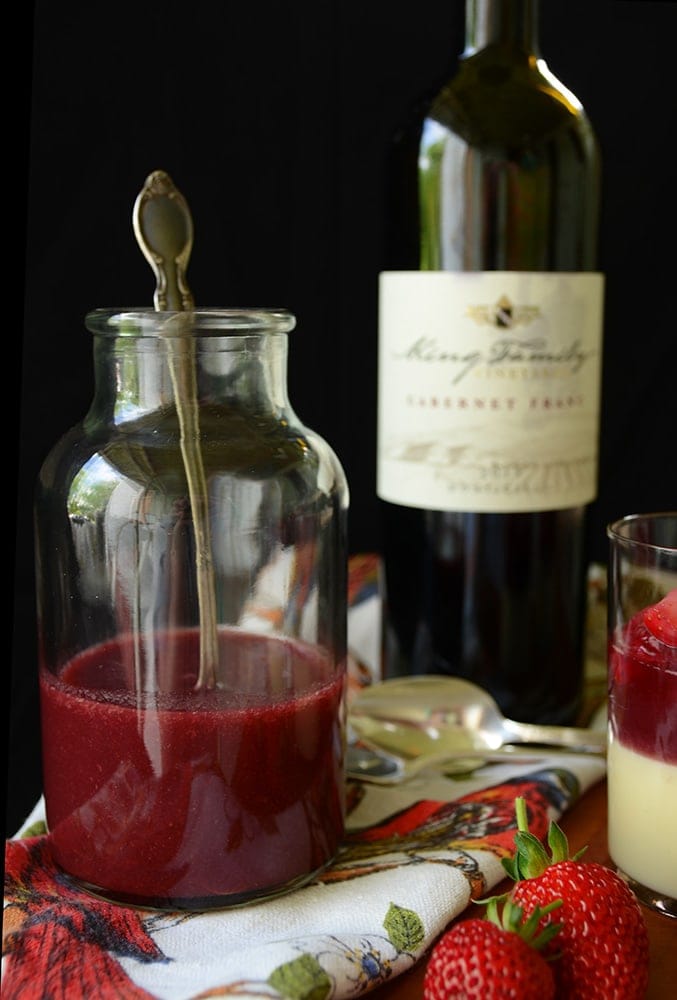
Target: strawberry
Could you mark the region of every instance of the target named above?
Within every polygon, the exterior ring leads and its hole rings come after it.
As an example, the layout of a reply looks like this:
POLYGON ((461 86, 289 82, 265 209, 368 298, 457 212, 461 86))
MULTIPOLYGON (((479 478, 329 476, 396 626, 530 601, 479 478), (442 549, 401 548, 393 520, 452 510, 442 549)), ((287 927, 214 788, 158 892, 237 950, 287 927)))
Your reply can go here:
MULTIPOLYGON (((581 861, 582 850, 570 859, 566 837, 556 823, 551 822, 548 837, 549 855, 541 842, 528 831, 526 802, 516 798, 518 832, 515 837, 516 853, 512 861, 503 859, 505 870, 517 881, 509 897, 529 915, 536 907, 545 908, 554 899, 563 900, 557 918, 561 926, 556 941, 558 956, 553 965, 558 997, 562 1000, 639 1000, 645 996, 648 983, 649 963, 648 934, 640 907, 628 886, 616 873, 601 864, 581 861)), ((550 918, 547 913, 541 920, 541 926, 546 926, 550 918)))
MULTIPOLYGON (((499 914, 497 897, 489 899, 486 917, 468 919, 458 923, 441 937, 433 949, 424 974, 423 1000, 500 1000, 518 997, 522 1000, 554 1000, 555 984, 552 969, 539 951, 557 932, 558 926, 552 923, 543 931, 537 933, 539 923, 546 913, 538 907, 527 921, 523 921, 522 909, 507 901, 499 914)), ((548 914, 561 903, 555 902, 546 908, 548 914)))
POLYGON ((677 647, 677 588, 671 591, 659 602, 644 611, 644 620, 646 625, 655 638, 672 647, 677 647))

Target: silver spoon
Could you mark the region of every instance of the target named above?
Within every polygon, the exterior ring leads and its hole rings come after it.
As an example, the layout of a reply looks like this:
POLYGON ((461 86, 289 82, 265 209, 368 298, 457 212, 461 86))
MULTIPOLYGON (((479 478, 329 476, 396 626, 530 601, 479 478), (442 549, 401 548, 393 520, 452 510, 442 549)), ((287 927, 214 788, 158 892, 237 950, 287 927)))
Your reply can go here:
POLYGON ((413 758, 438 752, 462 754, 466 750, 497 750, 511 744, 525 744, 544 747, 558 747, 569 751, 604 755, 606 751, 606 732, 602 730, 524 723, 505 718, 490 695, 481 688, 461 678, 433 675, 419 675, 379 682, 364 689, 351 703, 349 711, 350 723, 357 734, 372 744, 413 758))
POLYGON ((448 776, 467 774, 488 764, 499 763, 527 764, 538 763, 543 759, 538 756, 524 756, 507 748, 497 752, 475 751, 470 750, 462 753, 442 753, 422 755, 414 759, 405 759, 376 746, 370 747, 363 744, 349 744, 346 754, 346 777, 355 780, 360 780, 383 785, 397 785, 409 780, 424 770, 435 768, 441 770, 448 776))
POLYGON ((180 444, 189 493, 195 536, 197 584, 200 626, 200 663, 197 688, 212 688, 217 682, 218 651, 216 601, 209 519, 208 491, 200 443, 196 377, 195 344, 190 321, 194 300, 186 280, 186 271, 193 244, 193 221, 187 202, 165 171, 157 170, 149 174, 135 201, 133 212, 133 228, 139 247, 151 266, 156 278, 153 306, 158 313, 169 312, 165 326, 169 365, 181 435, 180 444))

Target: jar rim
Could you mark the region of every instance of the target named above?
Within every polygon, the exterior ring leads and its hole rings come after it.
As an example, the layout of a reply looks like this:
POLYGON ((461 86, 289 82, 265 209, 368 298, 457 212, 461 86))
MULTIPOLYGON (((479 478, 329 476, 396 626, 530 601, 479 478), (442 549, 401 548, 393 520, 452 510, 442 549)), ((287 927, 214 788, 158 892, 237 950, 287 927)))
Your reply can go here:
POLYGON ((285 334, 296 327, 296 318, 289 310, 263 307, 223 308, 200 308, 182 312, 170 311, 157 311, 149 307, 126 307, 120 308, 96 308, 85 315, 85 325, 90 332, 106 336, 152 337, 198 335, 203 336, 265 336, 285 334))

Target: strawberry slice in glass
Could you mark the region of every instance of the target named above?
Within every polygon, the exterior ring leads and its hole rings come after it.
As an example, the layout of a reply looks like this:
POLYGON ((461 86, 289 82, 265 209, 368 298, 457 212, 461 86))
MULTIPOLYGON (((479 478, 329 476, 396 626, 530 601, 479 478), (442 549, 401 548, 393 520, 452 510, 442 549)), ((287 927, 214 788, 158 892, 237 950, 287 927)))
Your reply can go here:
POLYGON ((668 593, 660 602, 646 609, 644 616, 645 624, 653 636, 668 646, 677 647, 677 587, 668 593))

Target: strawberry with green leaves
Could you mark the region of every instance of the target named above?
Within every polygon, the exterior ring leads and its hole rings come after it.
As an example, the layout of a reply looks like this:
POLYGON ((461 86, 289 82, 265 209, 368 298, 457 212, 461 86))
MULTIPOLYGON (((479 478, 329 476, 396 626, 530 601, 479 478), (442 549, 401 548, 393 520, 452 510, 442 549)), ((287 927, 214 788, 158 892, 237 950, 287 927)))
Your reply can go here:
MULTIPOLYGON (((557 824, 551 822, 548 837, 549 855, 542 843, 529 830, 525 800, 517 798, 516 805, 518 831, 515 836, 516 852, 513 860, 503 859, 504 868, 516 882, 509 898, 529 915, 538 908, 545 910, 554 899, 563 901, 556 915, 560 928, 556 940, 557 959, 553 963, 558 1000, 641 1000, 646 994, 649 970, 649 949, 648 934, 639 904, 625 882, 613 871, 598 863, 580 861, 582 851, 570 858, 566 837, 557 824)), ((544 929, 552 918, 546 912, 539 922, 544 929)))
POLYGON ((550 922, 544 930, 539 930, 539 923, 561 904, 556 901, 543 910, 536 909, 529 919, 524 920, 521 909, 508 901, 499 913, 498 897, 486 901, 488 905, 486 917, 467 919, 456 924, 441 937, 433 949, 424 974, 423 1000, 506 1000, 517 997, 521 1000, 555 1000, 555 985, 552 969, 540 952, 558 932, 558 925, 550 922))

